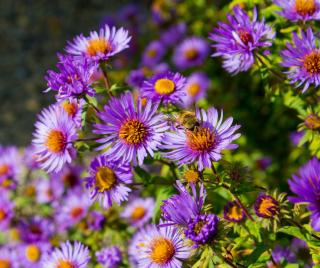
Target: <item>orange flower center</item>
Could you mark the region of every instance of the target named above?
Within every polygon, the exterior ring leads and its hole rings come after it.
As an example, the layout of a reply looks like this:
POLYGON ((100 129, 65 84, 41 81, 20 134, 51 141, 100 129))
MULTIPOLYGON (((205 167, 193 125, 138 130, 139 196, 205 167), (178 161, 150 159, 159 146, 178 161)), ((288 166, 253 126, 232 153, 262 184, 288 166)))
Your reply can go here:
POLYGON ((76 207, 72 209, 70 213, 71 217, 75 219, 79 217, 84 211, 85 210, 81 207, 76 207))
POLYGON ((4 188, 8 188, 12 185, 12 181, 9 179, 4 179, 1 184, 2 187, 4 188))
POLYGON ((59 260, 59 262, 56 267, 57 268, 75 268, 76 266, 69 261, 61 260, 59 260))
POLYGON ((62 104, 63 109, 67 112, 69 116, 73 118, 76 114, 77 110, 77 105, 75 103, 71 103, 67 101, 62 104))
POLYGON ((199 54, 197 49, 193 48, 190 48, 186 50, 184 54, 186 59, 189 60, 195 60, 198 56, 199 54))
POLYGON ((119 133, 119 137, 127 143, 130 144, 135 144, 133 145, 141 144, 145 139, 148 133, 147 129, 143 123, 136 119, 131 119, 124 123, 121 127, 119 133))
POLYGON ((134 221, 138 221, 138 220, 142 219, 146 212, 145 208, 141 206, 136 206, 138 207, 135 207, 131 215, 131 219, 134 221))
POLYGON ((157 51, 153 49, 149 49, 147 52, 147 56, 150 58, 155 58, 157 55, 157 51))
POLYGON ((199 221, 195 226, 193 231, 197 234, 199 234, 201 232, 204 225, 208 223, 205 221, 199 221))
POLYGON ((299 15, 304 16, 310 15, 309 16, 313 15, 316 11, 316 7, 315 0, 296 0, 296 11, 299 15))
POLYGON ((266 216, 267 217, 273 217, 273 215, 277 213, 278 209, 278 204, 271 198, 262 198, 261 202, 258 209, 259 213, 266 216))
POLYGON ((253 42, 253 38, 251 34, 246 30, 242 29, 241 28, 238 32, 238 34, 242 42, 246 45, 250 42, 252 43, 253 42))
POLYGON ((32 185, 28 185, 30 186, 27 186, 25 191, 26 195, 31 197, 35 195, 36 191, 35 187, 32 185))
POLYGON ((308 128, 313 130, 320 129, 320 116, 319 116, 315 114, 312 114, 308 116, 305 120, 305 126, 308 128))
POLYGON ((48 150, 54 153, 58 153, 64 150, 64 149, 66 145, 66 138, 63 132, 56 130, 51 130, 48 135, 46 143, 48 150))
POLYGON ((158 80, 157 80, 155 84, 154 88, 157 93, 161 95, 167 95, 172 93, 175 89, 175 85, 173 81, 169 79, 165 78, 163 78, 158 80))
POLYGON ((159 237, 161 238, 155 238, 151 243, 151 250, 150 257, 154 263, 161 265, 165 264, 172 259, 175 253, 175 248, 172 242, 172 241, 169 240, 165 238, 159 237))
POLYGON ((27 247, 25 252, 26 258, 29 260, 27 261, 33 262, 37 262, 39 261, 41 256, 41 252, 38 246, 34 245, 31 245, 27 247))
POLYGON ((2 176, 7 175, 10 169, 8 165, 7 164, 4 164, 0 165, 0 176, 2 176))
POLYGON ((4 209, 0 209, 0 221, 4 220, 6 217, 7 216, 5 210, 4 209))
POLYGON ((109 42, 104 39, 100 38, 96 38, 98 39, 93 39, 88 41, 87 50, 87 54, 89 54, 91 56, 95 56, 99 53, 101 53, 105 54, 112 51, 112 46, 109 42))
POLYGON ((200 85, 197 83, 192 83, 187 89, 188 94, 193 97, 197 95, 199 93, 200 89, 200 85))
POLYGON ((115 173, 109 168, 105 166, 103 166, 98 168, 96 173, 95 180, 95 186, 98 188, 99 192, 103 192, 111 189, 116 183, 117 179, 115 173))
POLYGON ((209 128, 201 127, 197 127, 192 131, 188 130, 186 133, 187 137, 187 144, 189 148, 195 151, 198 151, 203 152, 208 150, 212 148, 215 142, 215 134, 211 132, 209 128))
POLYGON ((307 72, 311 74, 319 74, 320 72, 320 52, 317 50, 315 50, 305 56, 304 60, 303 65, 307 72))
POLYGON ((235 204, 234 205, 230 207, 227 213, 227 214, 230 219, 237 220, 241 220, 243 217, 243 209, 239 206, 235 204))
POLYGON ((188 183, 197 183, 199 181, 200 177, 200 175, 198 171, 191 169, 187 170, 184 174, 184 177, 188 183))
POLYGON ((1 259, 0 260, 0 268, 11 268, 11 264, 9 260, 1 259))

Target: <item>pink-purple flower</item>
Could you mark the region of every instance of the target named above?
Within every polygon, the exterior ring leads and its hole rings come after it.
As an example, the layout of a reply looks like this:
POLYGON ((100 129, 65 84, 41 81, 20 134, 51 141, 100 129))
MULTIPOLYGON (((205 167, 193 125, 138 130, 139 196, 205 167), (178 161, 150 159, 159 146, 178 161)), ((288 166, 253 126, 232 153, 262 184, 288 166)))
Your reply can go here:
POLYGON ((5 192, 1 192, 0 197, 0 230, 3 231, 7 230, 10 226, 11 221, 13 217, 14 213, 13 208, 14 210, 14 204, 10 201, 9 197, 5 192))
POLYGON ((308 208, 311 212, 311 224, 314 230, 320 231, 320 204, 319 200, 320 196, 320 162, 317 158, 313 158, 303 166, 299 170, 298 174, 293 175, 291 180, 288 181, 289 185, 292 192, 297 195, 293 197, 289 197, 289 200, 294 203, 308 203, 308 208))
POLYGON ((301 31, 301 39, 297 33, 293 33, 293 39, 294 45, 287 43, 286 45, 286 49, 281 52, 282 60, 281 65, 290 69, 286 72, 288 76, 290 84, 296 84, 296 88, 297 87, 303 86, 302 90, 303 94, 310 86, 318 87, 320 84, 320 49, 316 45, 316 38, 312 32, 312 28, 308 28, 306 32, 301 31))
POLYGON ((128 199, 128 196, 131 190, 128 186, 132 181, 132 176, 133 178, 131 167, 127 164, 122 163, 118 161, 113 161, 113 158, 105 156, 98 156, 92 160, 89 170, 89 176, 86 180, 88 188, 90 192, 90 198, 99 202, 103 208, 108 208, 112 206, 114 202, 120 204, 124 201, 128 199))
POLYGON ((77 139, 76 125, 74 123, 69 117, 68 113, 62 108, 54 104, 43 110, 39 116, 35 126, 36 129, 34 133, 33 145, 35 146, 35 153, 37 156, 37 160, 40 164, 40 167, 49 172, 57 172, 61 170, 66 163, 71 163, 71 162, 75 155, 75 150, 72 143, 77 139))
POLYGON ((160 73, 153 76, 149 79, 144 82, 140 90, 141 96, 151 100, 154 102, 162 102, 165 104, 171 103, 172 104, 182 104, 183 98, 185 95, 184 88, 186 80, 180 73, 164 72, 166 73, 160 73))
POLYGON ((111 246, 113 247, 104 248, 100 250, 95 253, 97 260, 97 261, 105 267, 111 268, 115 268, 119 267, 122 261, 122 255, 120 250, 119 247, 115 246, 111 246))
POLYGON ((198 125, 194 129, 176 128, 172 133, 167 133, 164 142, 163 148, 171 151, 164 153, 165 157, 173 161, 175 161, 180 165, 195 163, 197 163, 199 171, 205 168, 210 168, 213 162, 219 161, 222 157, 221 152, 226 149, 236 149, 238 145, 231 143, 240 137, 240 134, 235 133, 240 127, 240 125, 236 125, 232 126, 233 120, 232 116, 223 122, 223 113, 219 116, 218 112, 215 108, 211 108, 206 111, 198 108, 195 115, 198 121, 198 125))
POLYGON ((279 12, 279 14, 291 21, 294 22, 300 21, 319 20, 320 18, 320 1, 318 0, 274 0, 274 3, 278 5, 278 6, 282 8, 281 12, 279 12))
POLYGON ((153 156, 155 151, 159 148, 161 141, 164 136, 164 132, 169 128, 161 113, 157 113, 158 104, 149 100, 143 107, 140 98, 135 106, 132 93, 127 92, 118 98, 113 97, 105 107, 103 111, 98 114, 99 118, 101 119, 101 123, 95 124, 93 132, 103 136, 96 141, 102 144, 96 149, 101 150, 108 149, 102 153, 105 155, 110 156, 115 160, 118 160, 127 163, 133 161, 134 164, 142 165, 145 157, 149 154, 153 156))
POLYGON ((216 57, 221 56, 223 59, 223 66, 230 74, 235 74, 249 70, 254 63, 255 60, 254 55, 255 52, 263 48, 270 47, 275 36, 275 34, 271 27, 264 23, 264 18, 261 22, 257 20, 257 12, 256 7, 253 11, 253 16, 252 21, 246 12, 238 6, 233 8, 234 15, 229 15, 227 16, 229 24, 220 22, 210 35, 210 39, 216 43, 211 46, 217 51, 211 56, 216 57))
POLYGON ((142 64, 146 66, 151 67, 157 64, 163 57, 166 52, 166 47, 161 42, 156 40, 156 41, 151 42, 145 49, 142 59, 142 64))
POLYGON ((76 56, 84 57, 95 61, 106 60, 122 51, 123 50, 129 47, 129 43, 131 39, 129 35, 128 31, 122 28, 118 29, 106 25, 101 28, 99 32, 95 31, 90 32, 90 36, 86 37, 81 34, 74 39, 73 42, 69 42, 66 51, 70 54, 76 56))

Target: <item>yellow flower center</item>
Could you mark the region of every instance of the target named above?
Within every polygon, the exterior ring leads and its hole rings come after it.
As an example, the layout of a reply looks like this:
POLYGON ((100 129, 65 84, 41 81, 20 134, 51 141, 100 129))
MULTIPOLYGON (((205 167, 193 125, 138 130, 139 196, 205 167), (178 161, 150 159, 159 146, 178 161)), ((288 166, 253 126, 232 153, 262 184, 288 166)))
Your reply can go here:
POLYGON ((4 220, 6 217, 7 216, 5 210, 4 209, 0 209, 0 221, 4 220))
POLYGON ((11 264, 9 260, 1 259, 0 260, 0 268, 10 268, 11 266, 11 264))
POLYGON ((8 188, 12 185, 12 181, 10 179, 6 179, 2 181, 1 186, 4 188, 8 188))
POLYGON ((150 58, 155 58, 157 54, 157 51, 153 49, 149 49, 147 52, 147 56, 150 58))
POLYGON ((8 165, 7 164, 4 164, 0 165, 0 176, 4 176, 4 175, 8 174, 8 173, 10 169, 8 165))
POLYGON ((299 15, 304 16, 310 15, 309 16, 313 15, 316 11, 316 7, 315 0, 296 0, 296 11, 299 15))
POLYGON ((87 54, 89 54, 91 56, 95 56, 99 53, 101 53, 105 54, 112 51, 112 46, 109 42, 104 39, 100 38, 96 38, 98 39, 93 39, 88 41, 87 50, 87 54))
POLYGON ((193 97, 197 95, 199 93, 200 89, 201 89, 199 84, 197 83, 192 83, 192 84, 188 86, 187 91, 188 94, 193 97))
POLYGON ((46 147, 47 145, 48 150, 54 153, 58 153, 64 150, 64 149, 66 145, 66 138, 63 132, 56 130, 51 130, 48 135, 46 142, 46 147))
POLYGON ((81 207, 76 207, 72 209, 70 213, 71 217, 75 219, 79 217, 84 211, 85 210, 81 207))
POLYGON ((26 187, 25 194, 28 196, 33 197, 35 195, 36 191, 35 187, 32 185, 30 185, 26 187))
POLYGON ((305 120, 305 126, 308 128, 313 130, 320 129, 320 116, 313 114, 309 115, 305 120))
POLYGON ((238 32, 238 35, 242 42, 246 45, 250 42, 252 43, 253 42, 253 38, 251 34, 246 30, 242 29, 241 28, 238 32))
POLYGON ((145 208, 141 206, 136 206, 138 207, 135 207, 131 215, 131 219, 134 221, 138 221, 138 220, 142 219, 146 212, 145 208))
POLYGON ((109 190, 115 185, 117 180, 116 177, 116 176, 113 171, 109 168, 105 166, 103 166, 98 168, 96 173, 95 180, 95 186, 98 188, 99 192, 103 192, 109 190))
POLYGON ((37 262, 39 261, 41 256, 41 252, 38 246, 34 245, 31 245, 26 248, 26 252, 25 253, 28 260, 28 261, 33 262, 37 262))
POLYGON ((304 60, 303 65, 307 72, 311 74, 319 74, 320 72, 320 52, 317 50, 315 50, 305 56, 304 60))
POLYGON ((243 217, 243 209, 239 206, 235 204, 234 205, 230 207, 227 213, 227 214, 230 219, 237 220, 241 220, 243 217))
POLYGON ((61 260, 59 260, 59 262, 56 267, 57 268, 75 268, 76 266, 69 261, 61 260))
POLYGON ((161 95, 167 95, 172 93, 175 89, 175 85, 173 81, 169 79, 165 78, 163 78, 158 80, 157 80, 155 84, 154 88, 157 93, 161 95))
POLYGON ((212 148, 215 142, 215 134, 211 132, 209 128, 201 127, 197 127, 192 131, 188 130, 186 133, 187 137, 187 144, 189 148, 195 151, 198 151, 203 152, 208 150, 212 148))
POLYGON ((199 221, 195 226, 194 228, 194 232, 197 234, 199 234, 201 231, 203 227, 207 222, 203 221, 199 221))
POLYGON ((197 183, 199 181, 200 177, 200 175, 198 171, 191 169, 187 170, 184 174, 184 177, 188 183, 197 183))
POLYGON ((277 213, 278 209, 278 204, 271 198, 265 198, 267 197, 263 198, 262 199, 258 209, 259 213, 266 216, 267 217, 273 217, 273 215, 277 213))
POLYGON ((119 133, 119 137, 127 143, 130 144, 135 144, 133 145, 141 144, 145 139, 147 135, 147 129, 143 123, 136 119, 131 119, 127 121, 121 126, 119 133))
POLYGON ((172 241, 169 240, 165 238, 155 238, 151 243, 151 250, 150 257, 154 263, 162 265, 166 264, 166 263, 172 259, 175 253, 175 248, 172 242, 172 241))
POLYGON ((62 104, 63 109, 67 112, 69 116, 73 118, 76 114, 77 110, 77 105, 75 103, 71 103, 67 101, 62 104))
POLYGON ((186 50, 184 54, 185 58, 188 60, 194 60, 198 57, 198 53, 199 54, 197 49, 193 48, 190 48, 186 50))

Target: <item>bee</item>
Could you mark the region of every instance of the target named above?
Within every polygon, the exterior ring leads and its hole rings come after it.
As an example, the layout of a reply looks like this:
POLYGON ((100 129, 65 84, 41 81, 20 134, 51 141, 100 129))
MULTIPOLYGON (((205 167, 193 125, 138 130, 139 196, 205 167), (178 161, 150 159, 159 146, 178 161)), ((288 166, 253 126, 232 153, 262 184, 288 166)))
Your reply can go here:
POLYGON ((183 112, 176 114, 178 115, 173 116, 170 121, 177 125, 175 126, 178 127, 182 127, 186 129, 187 130, 193 131, 195 128, 200 126, 200 124, 194 112, 188 111, 181 111, 183 112))

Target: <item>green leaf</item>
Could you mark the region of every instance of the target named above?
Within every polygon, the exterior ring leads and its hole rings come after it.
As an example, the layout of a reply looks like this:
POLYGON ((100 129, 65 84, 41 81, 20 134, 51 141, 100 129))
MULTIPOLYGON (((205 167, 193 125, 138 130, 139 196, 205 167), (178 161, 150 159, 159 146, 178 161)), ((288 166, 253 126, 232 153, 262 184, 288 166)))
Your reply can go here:
POLYGON ((193 268, 202 268, 211 267, 209 266, 214 267, 212 262, 213 252, 211 248, 209 247, 207 247, 202 253, 201 257, 200 258, 192 267, 193 268))
POLYGON ((160 212, 160 207, 164 200, 168 199, 172 194, 173 193, 173 189, 170 185, 169 187, 161 187, 157 192, 156 197, 157 195, 156 202, 154 210, 153 218, 153 222, 156 222, 156 219, 158 215, 160 212))
POLYGON ((304 231, 297 227, 293 226, 285 226, 281 228, 278 231, 295 237, 305 241, 309 241, 308 240, 305 235, 305 231, 304 231))

